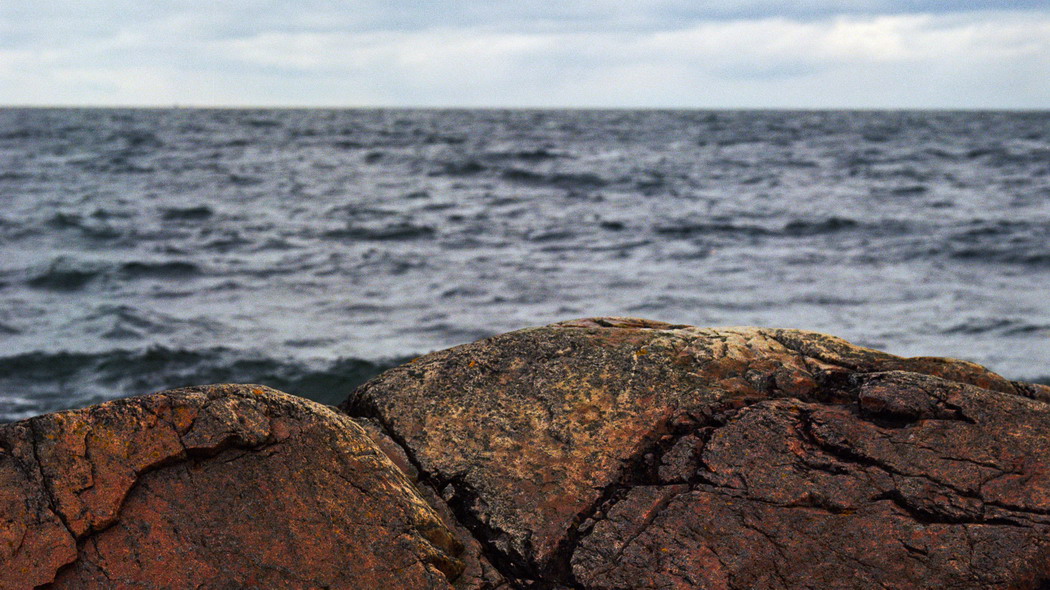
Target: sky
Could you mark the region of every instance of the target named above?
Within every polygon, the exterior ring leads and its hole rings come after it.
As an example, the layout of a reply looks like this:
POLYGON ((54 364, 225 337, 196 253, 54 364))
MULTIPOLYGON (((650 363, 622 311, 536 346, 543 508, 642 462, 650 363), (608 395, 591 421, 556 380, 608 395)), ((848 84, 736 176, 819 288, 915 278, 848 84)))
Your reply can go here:
POLYGON ((716 3, 679 0, 585 0, 557 3, 535 0, 417 0, 299 1, 239 0, 1 0, 0 5, 0 105, 177 106, 757 108, 869 108, 1050 109, 1050 0, 1015 1, 851 0, 724 0, 716 3))

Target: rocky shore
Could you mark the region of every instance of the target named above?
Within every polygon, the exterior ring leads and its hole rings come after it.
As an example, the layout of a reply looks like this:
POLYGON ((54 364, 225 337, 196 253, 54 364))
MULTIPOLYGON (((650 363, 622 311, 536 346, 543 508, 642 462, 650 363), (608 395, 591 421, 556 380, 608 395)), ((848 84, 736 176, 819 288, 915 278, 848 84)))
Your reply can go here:
POLYGON ((953 359, 896 357, 817 333, 759 328, 704 329, 628 318, 595 318, 518 331, 427 355, 388 371, 353 392, 337 410, 257 385, 212 385, 169 391, 0 425, 0 588, 377 588, 438 589, 1050 588, 1050 387, 1007 380, 977 365, 953 359))

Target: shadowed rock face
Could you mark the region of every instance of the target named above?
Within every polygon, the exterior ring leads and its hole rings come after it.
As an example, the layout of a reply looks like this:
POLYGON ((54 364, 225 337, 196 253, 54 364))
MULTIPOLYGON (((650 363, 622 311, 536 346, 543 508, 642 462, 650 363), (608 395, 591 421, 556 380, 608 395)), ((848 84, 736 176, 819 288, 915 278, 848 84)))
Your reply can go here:
POLYGON ((362 386, 341 406, 352 416, 374 420, 424 484, 436 490, 479 541, 493 564, 518 587, 557 588, 1046 588, 1050 574, 1050 388, 1012 382, 971 363, 948 359, 896 357, 815 333, 765 329, 704 329, 622 318, 602 318, 518 331, 421 357, 362 386))
POLYGON ((357 423, 328 408, 259 386, 208 386, 166 392, 0 426, 0 588, 123 588, 475 588, 490 584, 481 578, 494 576, 477 557, 477 543, 467 537, 461 541, 357 423))

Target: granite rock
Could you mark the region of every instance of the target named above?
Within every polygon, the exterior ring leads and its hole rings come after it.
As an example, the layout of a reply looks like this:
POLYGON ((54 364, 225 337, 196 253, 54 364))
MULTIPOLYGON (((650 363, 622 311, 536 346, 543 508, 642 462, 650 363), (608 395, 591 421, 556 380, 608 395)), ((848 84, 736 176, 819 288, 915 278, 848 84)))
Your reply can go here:
POLYGON ((478 543, 458 536, 356 422, 330 408, 259 386, 222 385, 190 388, 110 402, 82 410, 57 413, 0 426, 0 588, 407 588, 436 589, 485 587, 484 576, 493 574, 469 549, 478 543))
POLYGON ((977 365, 954 359, 897 357, 813 332, 754 328, 706 329, 625 318, 595 318, 514 332, 428 355, 389 371, 358 389, 341 407, 352 416, 370 419, 401 449, 422 483, 441 496, 459 521, 478 539, 486 556, 516 587, 595 589, 630 588, 1047 588, 1050 574, 1050 388, 1010 381, 977 365))
POLYGON ((421 357, 360 386, 337 410, 256 385, 214 385, 176 390, 0 425, 0 588, 283 588, 500 589, 989 588, 1046 589, 1050 582, 1050 388, 1008 380, 979 366, 955 359, 897 357, 813 332, 752 328, 707 329, 626 318, 594 318, 517 331, 421 357))

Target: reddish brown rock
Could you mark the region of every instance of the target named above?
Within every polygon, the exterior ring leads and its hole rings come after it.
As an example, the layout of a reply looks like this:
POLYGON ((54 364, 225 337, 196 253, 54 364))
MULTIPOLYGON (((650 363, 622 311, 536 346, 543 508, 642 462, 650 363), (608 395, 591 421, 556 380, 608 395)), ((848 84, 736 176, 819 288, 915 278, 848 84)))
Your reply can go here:
POLYGON ((518 587, 596 589, 629 588, 1047 588, 1050 575, 1050 388, 1010 381, 969 362, 931 358, 904 359, 815 333, 751 328, 705 329, 620 318, 575 321, 511 333, 429 355, 383 374, 354 393, 342 407, 352 416, 372 418, 400 447, 422 482, 446 499, 455 515, 482 543, 487 556, 518 587))
POLYGON ((472 588, 603 589, 626 588, 1050 588, 1050 388, 1012 382, 969 362, 933 358, 903 359, 815 333, 748 328, 705 329, 618 318, 575 321, 516 332, 423 357, 365 384, 343 406, 352 419, 310 402, 257 386, 211 386, 171 391, 0 426, 0 588, 472 588))
POLYGON ((446 523, 356 422, 328 408, 262 387, 229 385, 191 388, 111 402, 79 411, 56 413, 0 427, 0 588, 408 588, 433 589, 495 587, 497 575, 477 555, 477 542, 457 536, 457 523, 446 523))

